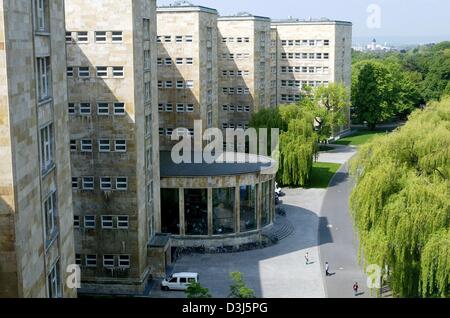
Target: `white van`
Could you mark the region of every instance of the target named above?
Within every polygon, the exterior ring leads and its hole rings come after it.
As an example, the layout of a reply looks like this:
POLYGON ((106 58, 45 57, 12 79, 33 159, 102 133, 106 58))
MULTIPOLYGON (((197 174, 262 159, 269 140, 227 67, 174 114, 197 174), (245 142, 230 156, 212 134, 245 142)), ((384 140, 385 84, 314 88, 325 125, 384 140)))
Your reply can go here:
POLYGON ((188 287, 190 283, 197 282, 199 281, 199 274, 197 273, 183 272, 179 273, 175 273, 161 282, 161 289, 166 291, 171 290, 187 290, 188 287))

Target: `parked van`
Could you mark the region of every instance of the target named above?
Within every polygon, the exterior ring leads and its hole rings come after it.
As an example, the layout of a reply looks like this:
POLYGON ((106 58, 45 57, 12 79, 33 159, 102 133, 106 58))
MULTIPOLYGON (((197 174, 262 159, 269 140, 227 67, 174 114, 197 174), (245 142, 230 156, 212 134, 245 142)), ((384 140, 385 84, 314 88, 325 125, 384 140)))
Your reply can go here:
POLYGON ((179 273, 175 273, 161 282, 161 289, 166 291, 171 290, 187 290, 188 287, 190 283, 198 282, 199 280, 199 274, 197 273, 183 272, 179 273))

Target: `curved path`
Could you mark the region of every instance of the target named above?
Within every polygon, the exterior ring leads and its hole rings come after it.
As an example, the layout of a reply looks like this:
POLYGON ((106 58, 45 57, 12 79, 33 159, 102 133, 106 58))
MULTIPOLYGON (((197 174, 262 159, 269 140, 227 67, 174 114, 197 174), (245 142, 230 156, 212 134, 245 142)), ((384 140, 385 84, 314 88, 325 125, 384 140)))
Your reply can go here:
POLYGON ((353 184, 349 177, 348 170, 348 160, 357 152, 353 147, 340 146, 329 152, 321 154, 319 161, 342 163, 344 164, 333 178, 325 195, 320 214, 321 218, 321 222, 319 226, 319 251, 326 294, 327 297, 336 298, 340 298, 355 297, 352 288, 354 282, 358 282, 360 288, 357 297, 371 297, 370 291, 367 287, 367 278, 358 262, 358 244, 349 212, 349 198, 353 184), (324 262, 329 262, 331 276, 325 276, 324 262))

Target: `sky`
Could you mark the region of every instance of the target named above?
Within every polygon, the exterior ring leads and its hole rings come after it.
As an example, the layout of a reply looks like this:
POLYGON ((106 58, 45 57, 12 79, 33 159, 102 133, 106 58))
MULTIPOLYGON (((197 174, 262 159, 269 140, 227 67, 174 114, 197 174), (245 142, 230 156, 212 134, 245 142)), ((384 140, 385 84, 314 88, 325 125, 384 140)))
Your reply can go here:
MULTIPOLYGON (((398 37, 414 39, 419 43, 421 38, 438 41, 445 40, 450 40, 450 0, 188 0, 192 4, 210 7, 217 9, 221 15, 231 15, 244 11, 257 15, 266 16, 276 19, 283 19, 291 16, 295 18, 318 18, 325 17, 336 20, 344 20, 353 22, 353 34, 356 39, 363 37, 367 38, 378 37, 391 38, 398 37)), ((173 3, 173 0, 157 0, 159 5, 167 5, 173 3)))

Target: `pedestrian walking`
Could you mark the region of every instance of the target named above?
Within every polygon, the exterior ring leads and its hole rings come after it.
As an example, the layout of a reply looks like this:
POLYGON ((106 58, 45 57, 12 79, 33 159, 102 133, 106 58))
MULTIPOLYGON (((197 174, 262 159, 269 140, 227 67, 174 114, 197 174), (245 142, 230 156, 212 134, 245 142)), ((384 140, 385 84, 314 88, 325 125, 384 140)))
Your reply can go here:
POLYGON ((329 269, 329 263, 327 262, 325 262, 325 268, 326 276, 330 276, 329 269))
POLYGON ((354 295, 357 296, 358 291, 359 287, 357 282, 355 282, 353 286, 354 295))
POLYGON ((309 263, 309 254, 310 253, 306 252, 305 257, 306 265, 310 264, 309 263))

